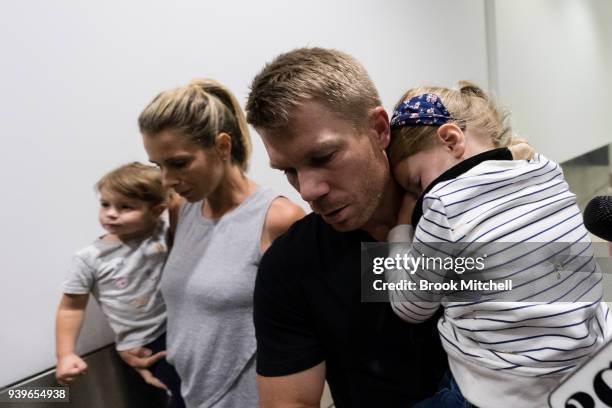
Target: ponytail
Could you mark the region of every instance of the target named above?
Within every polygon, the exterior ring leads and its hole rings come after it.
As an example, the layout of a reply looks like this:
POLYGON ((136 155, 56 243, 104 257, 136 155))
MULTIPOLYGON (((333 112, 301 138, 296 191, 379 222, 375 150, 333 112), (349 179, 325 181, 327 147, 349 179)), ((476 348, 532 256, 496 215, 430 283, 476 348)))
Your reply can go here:
POLYGON ((466 100, 469 107, 464 115, 469 116, 472 123, 476 128, 480 128, 488 134, 495 147, 505 147, 511 145, 513 138, 513 132, 509 123, 509 112, 503 109, 499 108, 495 102, 488 93, 478 86, 468 81, 462 80, 457 83, 457 87, 460 93, 466 100))
POLYGON ((218 82, 211 79, 195 79, 185 87, 166 91, 161 93, 144 109, 139 118, 139 126, 141 133, 149 133, 154 134, 169 129, 175 130, 206 148, 213 146, 219 133, 227 133, 231 139, 231 160, 245 172, 248 167, 248 162, 252 149, 250 137, 245 118, 239 103, 230 91, 218 82))
POLYGON ((233 94, 225 87, 217 81, 210 79, 195 79, 190 82, 189 86, 200 88, 206 94, 212 96, 211 101, 211 105, 215 105, 214 98, 224 106, 217 109, 221 110, 228 109, 229 115, 225 122, 218 115, 219 119, 218 128, 219 133, 223 131, 231 135, 232 143, 232 158, 245 172, 248 166, 248 162, 252 149, 250 135, 244 114, 241 107, 233 94), (233 128, 231 130, 225 128, 233 128))
MULTIPOLYGON (((459 81, 454 89, 430 86, 413 88, 406 92, 396 105, 395 110, 404 102, 415 96, 430 93, 437 95, 452 117, 454 122, 463 130, 468 128, 483 137, 488 138, 495 147, 505 147, 511 145, 513 138, 513 133, 509 121, 509 112, 499 108, 489 94, 478 86, 468 81, 459 81)), ((391 165, 395 165, 399 160, 412 155, 429 147, 437 131, 437 126, 402 126, 391 131, 391 142, 388 149, 391 165)))
POLYGON ((489 102, 489 98, 485 91, 476 85, 468 81, 462 80, 457 83, 457 87, 460 93, 467 96, 471 96, 481 98, 489 102))

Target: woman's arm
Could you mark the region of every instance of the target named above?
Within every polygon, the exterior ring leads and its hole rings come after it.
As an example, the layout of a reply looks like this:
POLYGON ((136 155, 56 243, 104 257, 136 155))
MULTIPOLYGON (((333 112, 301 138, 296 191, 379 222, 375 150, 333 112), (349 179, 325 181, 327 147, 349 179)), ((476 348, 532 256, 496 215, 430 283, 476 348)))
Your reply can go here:
POLYGON ((59 306, 56 318, 56 351, 57 361, 56 378, 58 382, 63 385, 68 385, 74 382, 78 375, 86 374, 87 365, 79 356, 75 354, 75 346, 81 328, 88 299, 88 294, 64 294, 59 306))
POLYGON ((275 239, 282 234, 296 221, 304 217, 305 214, 302 208, 292 202, 288 199, 281 196, 273 200, 268 211, 262 232, 261 243, 261 248, 262 252, 265 252, 275 239))

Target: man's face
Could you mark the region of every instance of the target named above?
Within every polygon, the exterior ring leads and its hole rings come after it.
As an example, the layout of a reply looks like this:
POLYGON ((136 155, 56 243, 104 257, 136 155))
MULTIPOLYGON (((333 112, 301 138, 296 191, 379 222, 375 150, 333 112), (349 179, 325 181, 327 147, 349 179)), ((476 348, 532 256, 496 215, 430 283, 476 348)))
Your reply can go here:
POLYGON ((384 150, 388 143, 388 123, 386 115, 382 109, 371 114, 362 129, 357 129, 348 121, 340 118, 323 105, 315 102, 306 102, 295 110, 289 125, 280 129, 256 128, 261 136, 270 159, 271 166, 284 172, 289 182, 309 204, 314 212, 321 215, 325 221, 338 231, 348 231, 362 228, 373 216, 379 205, 381 196, 390 178, 387 159, 384 150))

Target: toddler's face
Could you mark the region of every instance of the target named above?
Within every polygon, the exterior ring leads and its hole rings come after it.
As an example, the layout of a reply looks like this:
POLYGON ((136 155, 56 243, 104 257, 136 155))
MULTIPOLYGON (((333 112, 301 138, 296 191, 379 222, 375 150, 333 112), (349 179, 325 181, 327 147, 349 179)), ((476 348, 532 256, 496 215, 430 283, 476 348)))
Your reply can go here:
POLYGON ((445 145, 439 144, 435 144, 434 146, 407 157, 403 159, 394 166, 393 173, 396 180, 405 190, 419 197, 425 189, 437 178, 443 173, 461 161, 457 159, 453 153, 445 145))
POLYGON ((111 234, 117 235, 121 240, 129 240, 143 237, 150 232, 157 222, 161 209, 152 206, 148 203, 141 200, 129 198, 104 188, 100 192, 100 198, 99 221, 102 227, 111 234))

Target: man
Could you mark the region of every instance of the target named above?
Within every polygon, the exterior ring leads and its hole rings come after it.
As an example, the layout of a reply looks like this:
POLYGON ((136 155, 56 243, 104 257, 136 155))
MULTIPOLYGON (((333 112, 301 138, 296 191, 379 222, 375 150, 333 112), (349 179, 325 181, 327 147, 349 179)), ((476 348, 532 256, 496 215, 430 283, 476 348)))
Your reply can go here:
POLYGON ((436 319, 417 325, 405 324, 396 317, 387 303, 361 303, 360 298, 360 242, 386 241, 388 232, 395 224, 403 193, 391 176, 386 151, 390 135, 388 116, 381 104, 377 91, 362 65, 349 55, 338 51, 318 48, 302 48, 280 55, 255 77, 247 104, 247 120, 261 136, 273 167, 283 171, 291 184, 314 211, 274 242, 261 261, 255 289, 255 321, 258 346, 257 365, 260 399, 262 407, 318 407, 325 380, 329 383, 336 407, 406 407, 433 394, 447 366, 435 325, 436 319))

